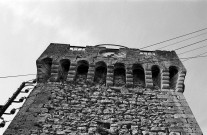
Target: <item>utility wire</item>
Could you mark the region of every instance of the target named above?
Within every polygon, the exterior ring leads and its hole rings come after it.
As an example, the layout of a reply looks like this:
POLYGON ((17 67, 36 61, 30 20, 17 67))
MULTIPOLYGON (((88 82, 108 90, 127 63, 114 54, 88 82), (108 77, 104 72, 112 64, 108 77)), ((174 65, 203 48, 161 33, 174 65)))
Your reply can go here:
POLYGON ((180 49, 188 47, 202 42, 206 41, 207 39, 205 39, 200 41, 187 45, 186 45, 182 47, 175 49, 176 50, 180 50, 180 49))
POLYGON ((173 43, 159 48, 155 49, 156 50, 162 49, 176 44, 189 40, 200 36, 203 35, 207 34, 207 32, 200 34, 186 39, 173 43))
POLYGON ((0 77, 0 78, 4 78, 17 77, 24 76, 37 75, 35 74, 26 74, 24 75, 18 75, 10 76, 6 76, 0 77))
POLYGON ((202 53, 193 57, 190 58, 190 57, 187 59, 181 62, 184 62, 191 59, 201 57, 207 57, 205 56, 207 55, 203 56, 202 55, 207 53, 207 52, 203 52, 205 53, 202 53))
MULTIPOLYGON (((203 57, 207 57, 207 55, 201 56, 197 56, 199 55, 191 57, 185 58, 179 58, 181 59, 190 59, 203 57)), ((202 55, 205 54, 204 52, 202 55)), ((206 51, 206 53, 207 53, 207 52, 206 51)), ((184 60, 184 61, 185 61, 186 60, 184 60)))
POLYGON ((176 39, 186 36, 196 33, 202 31, 206 30, 207 28, 203 28, 205 29, 201 29, 190 33, 179 36, 178 36, 174 38, 173 38, 163 41, 150 45, 149 45, 145 47, 139 48, 142 49, 147 48, 153 46, 163 43, 176 39))
POLYGON ((177 55, 180 55, 190 52, 203 48, 207 47, 207 45, 203 46, 193 49, 180 53, 177 55))

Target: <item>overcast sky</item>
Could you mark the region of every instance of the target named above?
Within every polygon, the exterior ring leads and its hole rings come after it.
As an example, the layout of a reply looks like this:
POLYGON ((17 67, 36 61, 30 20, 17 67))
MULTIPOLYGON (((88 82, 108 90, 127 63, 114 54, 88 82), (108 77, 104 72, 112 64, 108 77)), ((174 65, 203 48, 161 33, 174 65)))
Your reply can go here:
MULTIPOLYGON (((4 0, 6 1, 0 1, 0 63, 0 76, 16 75, 23 74, 36 74, 36 60, 51 42, 60 43, 65 43, 80 46, 93 45, 105 43, 120 44, 128 47, 139 48, 191 32, 202 29, 207 27, 207 1, 191 0, 152 1, 148 0, 144 1, 133 0, 129 1, 94 1, 65 1, 61 0, 45 1, 32 0, 28 2, 15 0, 15 1, 4 0)), ((186 88, 184 94, 202 130, 204 134, 207 134, 207 109, 206 105, 207 101, 207 91, 206 93, 207 84, 206 79, 207 73, 206 69, 207 65, 207 58, 203 57, 187 61, 183 63, 187 70, 187 74, 185 82, 186 88)), ((12 95, 22 82, 35 78, 35 76, 0 79, 0 104, 4 104, 12 95)), ((172 46, 164 49, 171 50, 206 39, 207 35, 206 30, 183 38, 164 43, 150 48, 146 48, 146 50, 154 50, 160 47, 167 45, 201 34, 203 35, 172 46)), ((181 55, 179 57, 191 57, 203 53, 207 51, 207 47, 181 55)), ((206 41, 187 48, 176 51, 178 54, 207 44, 206 41)), ((13 118, 4 116, 8 121, 13 118)), ((22 94, 17 98, 27 95, 22 94)), ((0 134, 4 131, 1 127, 0 134)), ((21 106, 21 103, 15 106, 21 106)))

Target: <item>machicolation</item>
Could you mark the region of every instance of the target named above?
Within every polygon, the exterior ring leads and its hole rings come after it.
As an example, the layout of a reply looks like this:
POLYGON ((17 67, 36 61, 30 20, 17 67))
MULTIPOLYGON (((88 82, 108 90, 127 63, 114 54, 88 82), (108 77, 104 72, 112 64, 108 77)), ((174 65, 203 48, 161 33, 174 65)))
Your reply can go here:
POLYGON ((184 90, 183 88, 186 71, 179 59, 174 51, 145 51, 137 49, 124 48, 116 49, 109 49, 102 47, 82 47, 65 45, 59 44, 60 45, 52 44, 50 46, 37 61, 37 65, 38 71, 37 76, 38 82, 48 82, 73 81, 77 82, 81 80, 82 81, 92 81, 95 83, 99 83, 104 84, 108 86, 118 86, 137 87, 135 86, 150 87, 155 86, 162 89, 169 88, 178 91, 182 92, 184 90), (60 52, 55 51, 58 47, 60 52))

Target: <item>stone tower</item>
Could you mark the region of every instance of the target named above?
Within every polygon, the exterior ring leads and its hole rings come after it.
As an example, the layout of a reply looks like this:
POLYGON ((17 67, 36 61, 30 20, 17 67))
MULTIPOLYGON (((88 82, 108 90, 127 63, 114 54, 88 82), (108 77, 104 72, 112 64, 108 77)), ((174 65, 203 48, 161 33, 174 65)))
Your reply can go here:
POLYGON ((59 44, 51 43, 48 47, 36 61, 37 67, 37 85, 30 94, 22 107, 3 135, 11 135, 15 134, 20 135, 202 135, 202 132, 190 108, 183 95, 184 89, 184 81, 186 73, 185 68, 174 51, 148 51, 132 48, 128 48, 123 46, 103 44, 103 45, 81 47, 79 46, 72 46, 68 44, 59 44))

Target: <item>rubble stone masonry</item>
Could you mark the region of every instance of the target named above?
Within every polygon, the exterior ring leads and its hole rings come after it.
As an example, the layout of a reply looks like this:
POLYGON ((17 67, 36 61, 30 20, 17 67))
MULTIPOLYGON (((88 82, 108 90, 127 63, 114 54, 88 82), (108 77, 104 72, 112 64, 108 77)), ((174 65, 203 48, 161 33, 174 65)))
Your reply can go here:
POLYGON ((52 43, 37 60, 37 84, 3 135, 11 135, 15 134, 20 135, 202 135, 202 132, 190 108, 183 95, 184 89, 184 82, 186 70, 174 51, 147 51, 119 46, 119 49, 115 49, 112 45, 106 45, 79 47, 65 44, 56 44, 52 43), (112 48, 105 48, 108 46, 112 48))

